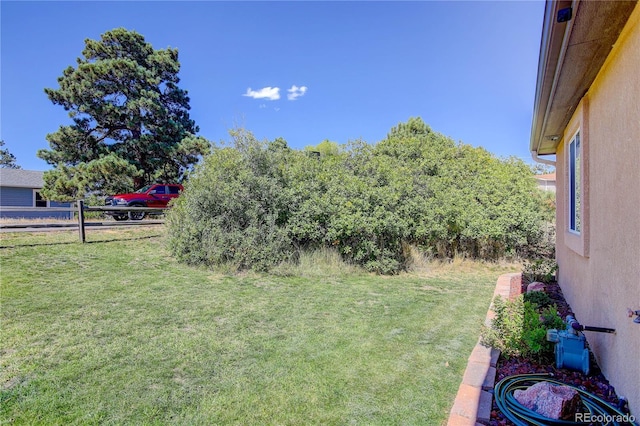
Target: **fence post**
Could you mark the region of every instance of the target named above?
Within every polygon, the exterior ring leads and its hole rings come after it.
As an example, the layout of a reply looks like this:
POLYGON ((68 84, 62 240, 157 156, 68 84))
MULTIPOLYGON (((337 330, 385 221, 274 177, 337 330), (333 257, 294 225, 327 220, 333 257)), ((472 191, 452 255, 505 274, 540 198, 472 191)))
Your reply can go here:
POLYGON ((84 204, 83 200, 78 200, 77 202, 78 218, 78 225, 80 241, 81 243, 85 243, 85 234, 84 213, 84 204))

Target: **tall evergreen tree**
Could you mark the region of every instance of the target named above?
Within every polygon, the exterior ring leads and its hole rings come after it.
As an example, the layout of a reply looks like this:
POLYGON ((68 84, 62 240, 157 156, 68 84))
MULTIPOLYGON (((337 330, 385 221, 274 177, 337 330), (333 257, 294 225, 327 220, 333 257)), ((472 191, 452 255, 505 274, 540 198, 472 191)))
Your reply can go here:
MULTIPOLYGON (((134 186, 138 187, 155 180, 175 181, 209 149, 209 144, 204 138, 195 136, 199 129, 189 115, 190 106, 187 91, 178 87, 180 65, 178 59, 178 50, 171 48, 156 50, 138 33, 120 28, 103 33, 100 40, 86 39, 82 57, 77 59, 77 67, 69 66, 58 79, 59 89, 46 88, 45 92, 51 101, 69 111, 73 124, 60 127, 56 132, 47 135, 51 150, 39 150, 37 155, 57 168, 49 172, 46 183, 75 178, 107 193, 112 189, 101 173, 88 176, 89 171, 102 168, 90 166, 92 162, 105 162, 104 157, 110 157, 109 164, 125 163, 131 166, 109 171, 124 174, 121 178, 111 175, 109 179, 121 185, 133 178, 134 186)), ((86 189, 74 185, 72 190, 68 186, 64 193, 45 187, 50 195, 81 197, 86 189)))
POLYGON ((16 162, 16 157, 11 153, 10 153, 8 149, 4 149, 2 148, 5 144, 4 140, 0 140, 0 168, 20 169, 21 168, 16 162))

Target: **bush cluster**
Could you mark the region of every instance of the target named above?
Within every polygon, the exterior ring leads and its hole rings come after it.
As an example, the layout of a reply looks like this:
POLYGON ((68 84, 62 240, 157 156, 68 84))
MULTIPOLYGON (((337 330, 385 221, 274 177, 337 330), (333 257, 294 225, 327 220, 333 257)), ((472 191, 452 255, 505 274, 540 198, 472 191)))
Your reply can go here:
POLYGON ((523 278, 530 283, 536 281, 548 284, 555 281, 558 270, 558 266, 554 258, 542 257, 544 258, 528 259, 524 262, 523 278))
POLYGON ((548 329, 564 329, 565 325, 557 310, 555 305, 549 306, 545 304, 547 299, 542 296, 528 296, 532 294, 545 294, 540 292, 535 292, 524 295, 520 295, 513 300, 504 300, 498 295, 493 302, 493 309, 495 313, 495 317, 492 321, 491 327, 484 326, 481 332, 481 340, 483 344, 496 348, 506 355, 513 356, 533 357, 540 360, 553 354, 553 344, 546 340, 546 334, 548 329))
POLYGON ((532 291, 530 292, 524 293, 524 301, 529 302, 538 306, 538 308, 544 308, 551 305, 551 299, 549 295, 543 291, 532 291))
POLYGON ((233 144, 216 146, 190 176, 183 193, 168 216, 170 248, 177 257, 191 263, 230 264, 235 267, 267 270, 283 261, 295 261, 304 249, 335 248, 346 261, 379 273, 396 273, 406 268, 408 260, 407 246, 416 246, 433 256, 445 258, 461 255, 474 258, 490 259, 527 254, 544 239, 543 225, 550 217, 532 177, 532 170, 520 160, 496 158, 485 150, 458 143, 434 131, 418 117, 393 127, 387 138, 372 146, 358 140, 341 146, 328 141, 304 150, 291 150, 283 139, 261 142, 245 130, 231 131, 233 144))

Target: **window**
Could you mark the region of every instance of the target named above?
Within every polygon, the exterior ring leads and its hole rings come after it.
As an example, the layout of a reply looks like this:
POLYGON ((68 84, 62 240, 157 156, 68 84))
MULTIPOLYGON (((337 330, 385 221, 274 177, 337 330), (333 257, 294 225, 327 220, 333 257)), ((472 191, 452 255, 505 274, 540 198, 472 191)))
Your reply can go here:
POLYGON ((37 207, 48 207, 48 201, 42 197, 41 193, 39 191, 35 190, 34 191, 34 206, 37 207))
POLYGON ((581 163, 580 131, 576 133, 576 134, 569 144, 569 230, 579 234, 581 230, 581 182, 582 178, 581 163))
POLYGON ((562 229, 564 236, 564 243, 568 249, 581 256, 586 258, 590 256, 590 218, 589 182, 590 178, 589 167, 589 149, 590 145, 589 134, 589 99, 585 94, 564 132, 562 146, 563 165, 562 188, 564 193, 558 204, 559 208, 558 213, 562 212, 559 218, 563 222, 562 229))
POLYGON ((169 190, 169 194, 179 194, 180 190, 180 187, 176 185, 170 185, 168 186, 169 190))
POLYGON ((166 193, 164 185, 158 185, 154 187, 154 190, 156 194, 164 194, 166 193))

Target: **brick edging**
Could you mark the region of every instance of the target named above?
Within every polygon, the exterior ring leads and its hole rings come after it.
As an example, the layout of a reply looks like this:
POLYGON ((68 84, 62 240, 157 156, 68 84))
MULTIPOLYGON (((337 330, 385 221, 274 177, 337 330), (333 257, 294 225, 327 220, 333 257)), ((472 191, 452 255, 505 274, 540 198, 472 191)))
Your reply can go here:
MULTIPOLYGON (((479 339, 471 354, 447 422, 447 426, 466 426, 485 425, 489 424, 493 398, 493 389, 495 382, 496 366, 500 353, 497 349, 484 347, 479 339)), ((502 275, 498 278, 492 299, 499 295, 503 298, 511 300, 522 292, 522 273, 512 273, 502 275)), ((494 315, 490 306, 485 319, 485 325, 489 326, 494 315)))

